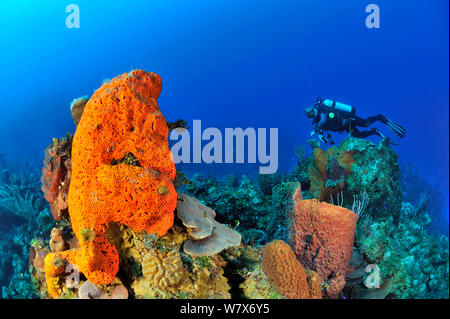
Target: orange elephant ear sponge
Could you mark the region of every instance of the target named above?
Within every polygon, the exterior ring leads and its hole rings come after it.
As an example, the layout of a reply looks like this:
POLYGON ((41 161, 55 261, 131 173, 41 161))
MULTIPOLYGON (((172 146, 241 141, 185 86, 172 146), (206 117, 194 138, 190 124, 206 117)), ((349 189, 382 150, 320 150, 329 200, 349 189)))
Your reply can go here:
POLYGON ((302 200, 301 191, 300 186, 293 197, 295 204, 292 220, 293 233, 291 235, 291 246, 294 247, 295 254, 303 266, 316 271, 325 283, 325 295, 329 298, 336 298, 345 284, 345 277, 351 270, 349 263, 353 250, 354 236, 358 218, 355 213, 345 208, 314 200, 302 200))
POLYGON ((161 79, 157 74, 136 70, 129 73, 123 74, 104 84, 92 95, 85 107, 74 137, 72 149, 72 169, 74 174, 80 171, 88 171, 95 170, 100 166, 106 164, 110 165, 130 153, 135 157, 137 163, 142 167, 160 172, 171 179, 175 178, 176 172, 175 165, 171 158, 168 142, 169 131, 164 117, 157 104, 162 85, 161 79))
POLYGON ((262 266, 263 271, 272 279, 279 293, 290 299, 316 299, 321 298, 320 280, 315 272, 311 271, 306 272, 300 262, 297 260, 295 255, 289 245, 280 240, 276 240, 266 245, 263 249, 262 266))
MULTIPOLYGON (((172 180, 176 174, 175 165, 172 159, 168 143, 168 126, 156 102, 161 90, 161 79, 158 75, 140 70, 136 70, 117 77, 101 86, 93 95, 86 104, 74 137, 72 147, 72 177, 69 192, 69 211, 73 230, 80 243, 80 248, 75 251, 69 251, 63 257, 70 262, 75 263, 88 280, 95 284, 107 284, 113 281, 119 266, 119 257, 115 246, 110 243, 105 233, 107 225, 111 222, 121 223, 130 227, 134 230, 163 235, 172 227, 177 200, 177 196, 172 180)), ((47 260, 53 260, 51 255, 47 260)))

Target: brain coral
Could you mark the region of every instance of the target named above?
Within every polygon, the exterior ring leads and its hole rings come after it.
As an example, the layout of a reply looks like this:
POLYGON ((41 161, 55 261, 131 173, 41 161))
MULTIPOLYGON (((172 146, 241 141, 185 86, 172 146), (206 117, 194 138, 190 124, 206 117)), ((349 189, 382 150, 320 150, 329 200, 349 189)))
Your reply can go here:
POLYGON ((321 298, 321 290, 320 288, 321 282, 317 277, 313 275, 314 271, 309 271, 308 276, 301 264, 296 257, 289 245, 280 240, 276 240, 264 246, 261 266, 263 270, 273 281, 278 291, 287 298, 292 299, 316 299, 321 298))
POLYGON ((293 214, 292 225, 291 246, 295 248, 295 254, 304 267, 317 271, 322 280, 325 281, 325 295, 330 298, 335 298, 345 285, 345 276, 353 270, 349 265, 349 261, 352 255, 352 249, 354 241, 355 231, 358 218, 355 213, 342 207, 333 205, 315 200, 302 200, 300 185, 294 194, 295 208, 293 214))
POLYGON ((183 273, 183 264, 178 250, 174 250, 167 252, 155 249, 151 249, 148 254, 146 254, 142 262, 142 270, 144 277, 152 283, 154 287, 162 289, 178 284, 180 281, 183 273))
MULTIPOLYGON (((161 80, 158 75, 140 70, 136 70, 126 74, 121 75, 102 85, 87 102, 73 140, 72 149, 72 177, 69 192, 69 211, 73 230, 80 243, 80 250, 59 253, 60 257, 76 264, 89 281, 95 284, 109 284, 114 278, 119 268, 119 259, 116 248, 108 240, 104 230, 110 222, 118 222, 135 230, 164 235, 173 224, 173 212, 176 206, 177 196, 172 181, 176 174, 175 166, 171 156, 168 144, 168 129, 165 119, 159 109, 157 103, 161 88, 161 80)), ((50 263, 52 256, 47 256, 46 272, 55 273, 55 269, 50 263)))

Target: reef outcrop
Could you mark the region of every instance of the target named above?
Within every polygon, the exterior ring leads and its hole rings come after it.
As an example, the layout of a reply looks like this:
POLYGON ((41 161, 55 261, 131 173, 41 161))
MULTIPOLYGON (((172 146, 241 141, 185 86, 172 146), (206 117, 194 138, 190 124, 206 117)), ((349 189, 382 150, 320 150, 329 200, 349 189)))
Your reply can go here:
POLYGON ((184 225, 190 230, 189 233, 192 238, 185 242, 183 248, 186 253, 192 256, 210 256, 219 253, 223 250, 230 247, 238 247, 241 243, 241 235, 237 232, 222 224, 217 222, 215 219, 216 214, 215 211, 201 203, 196 199, 182 193, 178 194, 177 215, 182 221, 184 225))
MULTIPOLYGON (((38 295, 43 298, 87 298, 92 299, 133 298, 440 298, 448 298, 448 238, 431 236, 426 229, 431 224, 424 202, 417 207, 401 202, 397 157, 386 139, 377 144, 349 137, 339 146, 322 150, 315 143, 310 157, 302 147, 297 149, 298 167, 286 175, 275 174, 258 178, 230 176, 222 179, 197 173, 187 181, 182 172, 176 172, 167 143, 168 129, 186 125, 184 121, 166 122, 157 105, 162 80, 157 75, 138 70, 120 76, 106 83, 92 96, 74 100, 71 109, 77 129, 76 135, 54 140, 46 151, 42 176, 42 190, 57 222, 51 221, 49 210, 42 211, 34 220, 41 225, 30 246, 26 244, 32 283, 38 295), (377 265, 380 271, 380 288, 366 288, 368 264, 377 265)), ((0 191, 5 211, 18 212, 21 217, 30 216, 23 208, 33 209, 31 204, 12 206, 28 189, 5 185, 0 191)), ((19 263, 9 250, 0 261, 1 270, 19 263)), ((20 269, 3 295, 8 296, 23 288, 15 285, 23 275, 20 269)), ((3 170, 0 178, 11 184, 13 173, 3 170)), ((33 196, 22 199, 33 203, 33 196)))
MULTIPOLYGON (((118 77, 103 85, 85 105, 74 138, 64 140, 67 157, 63 175, 70 188, 61 188, 61 179, 49 179, 48 184, 58 185, 59 195, 69 199, 67 218, 63 218, 60 226, 52 229, 48 246, 39 240, 39 246, 31 251, 30 262, 35 263, 32 272, 35 287, 41 297, 107 299, 116 298, 231 298, 231 289, 242 291, 236 286, 245 280, 243 268, 247 271, 257 266, 260 255, 249 247, 242 247, 240 234, 227 226, 216 221, 214 210, 181 192, 178 197, 172 182, 176 172, 168 150, 166 122, 156 104, 161 82, 157 75, 138 70, 118 77), (228 262, 239 264, 239 269, 228 270, 228 262), (241 278, 231 284, 228 278, 232 272, 232 278, 241 278), (253 256, 240 260, 244 254, 253 256), (176 205, 178 217, 173 214, 176 205), (119 268, 124 270, 116 277, 119 268)), ((63 144, 60 139, 55 139, 61 143, 51 145, 49 149, 54 149, 63 144)), ((44 166, 43 181, 49 175, 44 166)))
POLYGON ((273 281, 278 291, 288 299, 321 299, 321 280, 315 271, 305 270, 296 257, 289 245, 280 240, 277 240, 270 243, 263 248, 262 263, 262 269, 273 281))
POLYGON ((75 126, 77 126, 80 121, 85 107, 89 99, 88 96, 83 96, 73 100, 71 103, 70 108, 72 116, 75 126))
MULTIPOLYGON (((359 252, 367 263, 377 265, 379 270, 380 285, 385 296, 389 295, 390 298, 410 299, 417 298, 433 299, 438 298, 448 298, 449 268, 449 246, 448 237, 441 235, 430 234, 427 229, 431 222, 430 216, 426 213, 408 203, 402 203, 397 226, 392 216, 377 219, 365 218, 358 225, 356 236, 356 245, 359 252)), ((356 287, 347 282, 349 296, 356 298, 378 298, 383 295, 374 288, 368 289, 364 284, 356 287)))
POLYGON ((370 201, 369 213, 373 216, 379 217, 389 215, 398 216, 401 204, 400 173, 397 155, 389 145, 389 140, 385 137, 378 145, 363 139, 348 137, 337 147, 333 146, 324 151, 318 147, 314 147, 310 164, 308 170, 311 180, 310 192, 313 198, 323 201, 330 202, 339 195, 347 202, 353 202, 353 196, 365 191, 370 201))
MULTIPOLYGON (((107 225, 114 221, 128 226, 135 230, 164 235, 173 223, 173 214, 176 204, 176 192, 172 182, 176 172, 168 146, 168 129, 164 118, 158 107, 157 102, 161 88, 161 80, 158 75, 138 70, 117 77, 111 81, 102 85, 87 102, 72 143, 72 175, 69 193, 69 212, 73 230, 80 243, 80 250, 49 254, 46 258, 46 273, 49 278, 60 273, 63 267, 55 262, 64 259, 77 265, 82 273, 94 284, 107 284, 112 282, 118 270, 119 258, 116 248, 108 241, 105 232, 107 225)), ((57 292, 53 290, 51 295, 58 296, 57 292)))
POLYGON ((55 220, 60 220, 68 217, 68 194, 71 178, 71 154, 73 137, 69 134, 63 138, 54 138, 53 141, 45 151, 44 165, 43 166, 41 180, 42 185, 41 189, 44 195, 44 198, 49 202, 51 212, 55 220))
POLYGON ((318 201, 314 199, 306 200, 302 199, 301 187, 299 186, 294 194, 293 198, 295 202, 294 211, 292 217, 291 244, 298 259, 305 268, 316 271, 324 283, 324 296, 330 298, 336 298, 345 285, 345 278, 348 273, 352 271, 349 262, 351 257, 358 217, 354 212, 342 207, 318 201))

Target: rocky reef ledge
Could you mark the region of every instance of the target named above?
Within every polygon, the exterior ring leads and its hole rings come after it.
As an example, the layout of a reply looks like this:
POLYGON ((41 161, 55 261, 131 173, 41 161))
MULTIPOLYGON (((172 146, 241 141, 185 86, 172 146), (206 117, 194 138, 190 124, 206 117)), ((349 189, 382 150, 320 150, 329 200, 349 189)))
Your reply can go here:
POLYGON ((42 191, 57 225, 46 232, 50 237, 32 239, 29 258, 31 278, 36 293, 42 298, 120 299, 133 298, 448 298, 448 237, 431 234, 427 229, 431 221, 425 200, 415 206, 403 200, 398 157, 385 138, 377 144, 348 136, 339 146, 323 150, 317 143, 310 141, 311 155, 303 148, 297 149, 298 165, 288 174, 260 175, 256 181, 246 177, 229 176, 225 181, 197 173, 189 179, 176 169, 170 155, 167 138, 170 129, 176 128, 176 124, 166 122, 157 104, 162 82, 158 75, 137 70, 119 76, 104 84, 90 97, 75 99, 71 109, 77 129, 74 135, 54 139, 46 150, 42 175, 42 191), (375 268, 378 278, 378 288, 367 285, 375 268))

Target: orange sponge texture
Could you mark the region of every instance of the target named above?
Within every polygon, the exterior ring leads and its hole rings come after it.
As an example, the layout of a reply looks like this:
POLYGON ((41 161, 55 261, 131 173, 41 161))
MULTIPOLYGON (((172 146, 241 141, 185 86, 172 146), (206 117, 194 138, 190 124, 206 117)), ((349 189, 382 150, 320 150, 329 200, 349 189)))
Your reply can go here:
POLYGON ((329 298, 335 298, 345 284, 345 276, 352 270, 348 263, 351 257, 355 231, 358 218, 355 213, 342 207, 333 205, 315 200, 302 200, 300 186, 294 196, 295 206, 292 223, 293 229, 291 246, 295 248, 295 254, 304 267, 317 271, 322 280, 331 282, 325 291, 329 298))
POLYGON ((161 80, 158 75, 140 70, 136 70, 117 77, 101 86, 87 102, 73 140, 72 149, 72 178, 69 191, 69 212, 74 232, 80 243, 80 250, 67 252, 63 257, 76 264, 82 273, 94 284, 109 284, 114 278, 119 268, 119 259, 116 248, 108 241, 105 232, 107 225, 111 222, 117 222, 129 226, 134 230, 163 235, 172 227, 177 198, 172 180, 176 174, 175 165, 172 159, 168 143, 168 126, 156 102, 161 90, 161 80), (130 152, 133 156, 133 163, 128 163, 122 161, 130 152))
POLYGON ((86 105, 74 138, 72 152, 72 168, 75 175, 79 172, 97 170, 99 166, 110 164, 115 160, 123 158, 127 152, 131 152, 143 167, 157 171, 172 179, 176 176, 175 164, 170 159, 170 152, 167 139, 169 131, 165 119, 159 109, 157 102, 162 87, 161 79, 158 75, 140 70, 137 70, 117 77, 108 83, 103 84, 101 88, 95 92, 86 105))
POLYGON ((264 246, 261 266, 263 270, 273 281, 278 291, 287 298, 292 299, 317 299, 321 297, 320 282, 317 277, 314 277, 314 272, 310 271, 306 273, 303 267, 296 257, 289 245, 280 240, 276 240, 264 246), (308 278, 312 279, 308 283, 308 278))

